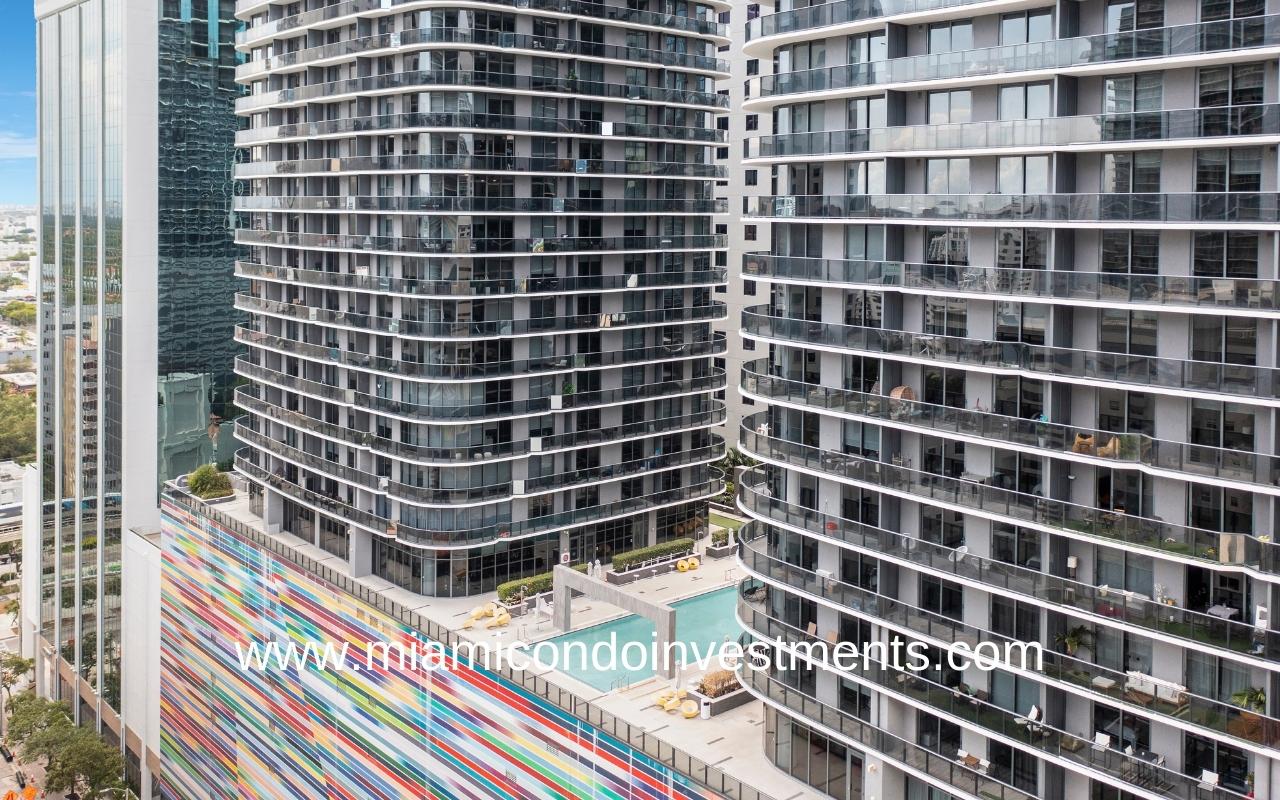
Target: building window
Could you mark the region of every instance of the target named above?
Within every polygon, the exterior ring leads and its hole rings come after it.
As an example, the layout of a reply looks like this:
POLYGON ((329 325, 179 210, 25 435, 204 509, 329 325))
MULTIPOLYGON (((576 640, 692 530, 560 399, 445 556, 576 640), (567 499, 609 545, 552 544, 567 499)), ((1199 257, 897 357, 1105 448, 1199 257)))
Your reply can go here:
POLYGON ((1158 111, 1162 108, 1162 92, 1163 72, 1152 72, 1133 75, 1107 78, 1104 84, 1104 113, 1109 114, 1158 111))
POLYGON ((1018 228, 999 229, 996 236, 997 258, 996 267, 1008 269, 1033 269, 1042 270, 1046 268, 1049 250, 1050 232, 1044 229, 1018 228))
POLYGON ((1049 41, 1054 39, 1052 13, 1048 8, 1029 11, 1003 15, 1001 19, 1000 40, 1001 45, 1023 44, 1049 41))
POLYGON ((749 241, 757 241, 757 225, 744 225, 743 234, 744 232, 744 240, 749 241))
POLYGON ((1116 229, 1103 231, 1101 238, 1101 271, 1109 273, 1122 273, 1148 275, 1157 274, 1159 267, 1160 231, 1133 231, 1116 229))
POLYGON ((1201 68, 1199 72, 1199 105, 1203 108, 1262 104, 1264 97, 1264 66, 1260 64, 1237 64, 1222 66, 1201 68))
POLYGON ((1265 0, 1201 0, 1201 21, 1209 21, 1258 16, 1265 13, 1265 0))
POLYGON ((744 178, 744 182, 746 186, 758 186, 758 171, 755 169, 749 169, 745 171, 744 178))
POLYGON ((929 25, 928 46, 928 54, 934 54, 970 50, 974 49, 972 21, 958 21, 956 22, 937 23, 929 25))
POLYGON ((746 76, 755 76, 759 74, 759 59, 749 59, 746 64, 746 76))
POLYGON ((941 159, 928 159, 926 163, 926 178, 925 193, 935 195, 970 194, 970 160, 966 158, 943 158, 941 159))
POLYGON ((1105 14, 1105 33, 1117 33, 1143 29, 1164 27, 1164 0, 1113 0, 1109 0, 1105 14))
POLYGON ((932 91, 928 96, 928 124, 934 125, 971 122, 972 116, 972 92, 968 90, 932 91))
POLYGON ((759 114, 748 114, 745 118, 745 130, 750 131, 757 131, 759 127, 759 114))
POLYGON ((716 121, 716 125, 717 129, 724 131, 729 131, 729 120, 728 116, 719 116, 716 121))
POLYGON ((1100 325, 1099 348, 1102 352, 1149 356, 1155 356, 1157 352, 1157 312, 1141 311, 1130 311, 1122 309, 1100 309, 1100 325))
POLYGON ((1000 120, 1046 119, 1053 116, 1052 93, 1050 83, 1032 83, 1006 86, 1000 86, 998 101, 998 116, 1000 120))
POLYGON ((1013 156, 999 158, 998 162, 997 191, 1002 194, 1019 195, 1035 195, 1048 194, 1050 190, 1050 161, 1048 156, 1013 156))
POLYGON ((966 372, 962 369, 948 369, 926 366, 923 371, 924 389, 924 402, 935 405, 943 405, 954 408, 965 408, 967 404, 966 393, 966 372))
POLYGON ((755 280, 743 280, 743 292, 744 296, 749 296, 753 297, 757 295, 757 285, 755 280))
POLYGON ((960 585, 931 575, 920 575, 920 590, 921 606, 927 611, 958 621, 963 620, 963 590, 960 585))
POLYGON ((1158 151, 1142 151, 1134 153, 1109 153, 1104 155, 1103 164, 1102 190, 1106 193, 1143 193, 1152 194, 1160 192, 1161 176, 1161 164, 1165 153, 1158 151))
POLYGON ((729 146, 721 146, 716 148, 716 158, 719 160, 727 160, 729 157, 729 146))
POLYGON ((926 263, 951 265, 955 266, 968 265, 969 243, 969 230, 964 228, 927 228, 925 232, 925 253, 926 263))
POLYGON ((715 233, 718 235, 727 235, 728 231, 728 227, 727 223, 716 223, 715 228, 715 233))
POLYGON ((1193 240, 1193 272, 1196 276, 1257 279, 1258 273, 1260 236, 1257 232, 1243 231, 1196 231, 1193 240))
POLYGON ((1196 150, 1196 192, 1257 192, 1261 191, 1262 149, 1257 147, 1241 148, 1221 148, 1196 150))

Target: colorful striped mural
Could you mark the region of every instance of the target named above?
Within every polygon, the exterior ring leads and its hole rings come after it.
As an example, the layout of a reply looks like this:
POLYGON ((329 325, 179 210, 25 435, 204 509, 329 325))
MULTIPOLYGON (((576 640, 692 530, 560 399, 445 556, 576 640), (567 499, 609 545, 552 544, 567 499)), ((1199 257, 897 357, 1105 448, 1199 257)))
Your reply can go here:
POLYGON ((166 500, 163 511, 162 627, 162 794, 173 799, 339 798, 357 800, 404 798, 609 798, 613 800, 652 798, 709 798, 717 796, 643 754, 490 671, 463 665, 434 670, 398 666, 364 669, 366 642, 390 642, 425 649, 419 633, 396 619, 315 578, 203 515, 194 515, 166 500), (236 642, 350 644, 347 670, 279 668, 241 670, 236 642))

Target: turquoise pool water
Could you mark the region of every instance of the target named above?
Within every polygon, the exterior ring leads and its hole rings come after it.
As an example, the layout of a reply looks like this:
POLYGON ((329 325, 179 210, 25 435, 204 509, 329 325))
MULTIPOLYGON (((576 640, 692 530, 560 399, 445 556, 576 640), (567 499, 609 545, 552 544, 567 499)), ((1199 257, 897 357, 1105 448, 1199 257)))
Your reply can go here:
MULTIPOLYGON (((583 629, 549 640, 549 644, 556 646, 560 669, 599 690, 608 691, 622 680, 632 685, 654 674, 650 650, 655 625, 643 617, 630 615, 614 621, 583 629), (580 665, 583 647, 589 654, 593 647, 614 641, 619 648, 626 642, 638 642, 644 645, 643 658, 638 648, 630 648, 626 664, 615 664, 613 669, 599 669, 593 664, 580 665)), ((697 646, 699 654, 716 652, 726 639, 736 640, 742 631, 735 618, 736 587, 730 586, 673 603, 672 607, 676 610, 676 640, 686 643, 692 656, 693 648, 697 646)), ((718 663, 713 661, 708 669, 718 669, 718 663)))

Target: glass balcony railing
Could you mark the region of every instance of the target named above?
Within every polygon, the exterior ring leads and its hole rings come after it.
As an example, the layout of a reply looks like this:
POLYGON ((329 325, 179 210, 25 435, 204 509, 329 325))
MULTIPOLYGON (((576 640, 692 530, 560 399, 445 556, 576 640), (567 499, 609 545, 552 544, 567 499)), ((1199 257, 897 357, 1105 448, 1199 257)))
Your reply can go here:
POLYGON ((1280 14, 1097 35, 898 58, 758 76, 745 81, 747 98, 756 98, 929 81, 955 80, 1036 71, 1060 71, 1082 66, 1158 58, 1169 58, 1280 45, 1280 14))
MULTIPOLYGON (((336 119, 279 125, 268 125, 237 131, 236 144, 241 147, 277 140, 303 140, 363 133, 403 132, 430 129, 472 129, 488 131, 523 132, 604 137, 604 123, 598 121, 492 114, 435 112, 393 114, 359 117, 344 117, 336 119)), ((667 141, 720 143, 726 140, 726 132, 712 127, 690 127, 663 125, 630 124, 613 122, 611 139, 651 139, 667 141)))
POLYGON ((295 304, 263 299, 250 294, 238 293, 235 297, 235 308, 257 314, 270 314, 302 321, 368 330, 408 338, 472 338, 481 337, 562 334, 566 332, 618 327, 667 324, 727 319, 727 307, 721 303, 703 306, 596 314, 510 320, 432 321, 387 317, 334 310, 302 304, 295 304))
POLYGON ((531 173, 604 175, 709 179, 725 177, 725 168, 717 165, 682 162, 663 162, 632 160, 618 160, 438 154, 434 155, 390 155, 272 161, 258 161, 234 165, 235 178, 242 179, 281 176, 359 172, 400 171, 526 172, 531 173))
MULTIPOLYGON (((502 501, 613 481, 642 474, 662 472, 711 463, 725 455, 724 441, 713 435, 714 445, 669 453, 658 453, 642 459, 545 475, 524 480, 521 492, 516 492, 515 484, 509 480, 487 485, 467 485, 471 479, 467 472, 450 473, 447 479, 455 483, 453 487, 432 487, 405 483, 388 476, 379 476, 271 438, 251 427, 256 418, 236 422, 235 434, 242 442, 330 478, 335 478, 368 491, 422 507, 451 507, 465 503, 475 504, 502 501)), ((460 469, 468 469, 471 465, 459 465, 460 469)))
POLYGON ((953 8, 959 8, 985 2, 987 0, 836 0, 838 1, 764 15, 748 22, 746 26, 746 41, 761 37, 880 18, 953 8))
MULTIPOLYGON (((740 449, 760 459, 783 465, 803 465, 829 477, 902 494, 966 512, 978 511, 1018 524, 1031 524, 1089 539, 1104 539, 1181 554, 1188 550, 1193 556, 1231 566, 1243 565, 1248 534, 1225 534, 997 487, 978 481, 947 476, 783 440, 757 432, 746 419, 740 432, 740 449), (1232 549, 1219 553, 1217 547, 1225 542, 1232 549)), ((1168 611, 1150 620, 1155 629, 1173 631, 1172 635, 1203 641, 1244 654, 1280 656, 1280 631, 1266 631, 1249 624, 1168 611)))
MULTIPOLYGON (((725 39, 727 34, 727 26, 708 20, 689 16, 646 11, 582 0, 486 0, 490 5, 510 7, 523 11, 539 11, 679 30, 725 39)), ((332 20, 378 10, 394 13, 395 7, 415 0, 348 0, 321 8, 254 25, 236 33, 236 46, 241 49, 257 46, 276 36, 297 35, 292 32, 332 20)), ((700 9, 710 17, 710 6, 690 4, 689 8, 700 9)))
POLYGON ((986 800, 1033 800, 1033 796, 998 781, 974 768, 969 768, 952 757, 942 755, 891 733, 835 706, 830 705, 785 684, 764 672, 743 667, 739 671, 739 680, 751 693, 785 709, 803 721, 811 721, 827 728, 903 767, 929 775, 954 787, 959 791, 986 800))
POLYGON ((718 73, 728 78, 729 68, 727 61, 713 57, 684 52, 654 50, 586 41, 477 29, 450 27, 432 27, 372 35, 281 53, 241 64, 237 68, 236 79, 242 81, 282 68, 307 65, 323 61, 325 66, 331 66, 333 61, 354 59, 375 50, 400 52, 417 44, 471 44, 508 49, 543 51, 552 54, 602 59, 611 62, 631 61, 649 66, 658 65, 718 73))
POLYGON ((587 392, 568 391, 549 397, 455 405, 394 399, 366 393, 296 376, 256 364, 243 357, 237 357, 234 366, 236 373, 255 382, 314 396, 352 407, 367 409, 403 418, 411 422, 428 422, 434 420, 473 420, 498 419, 547 413, 551 411, 598 407, 619 403, 717 391, 725 386, 725 370, 713 370, 710 375, 694 378, 650 383, 642 386, 587 392))
POLYGON ((256 195, 234 197, 234 210, 242 212, 273 211, 447 213, 618 214, 727 214, 727 201, 722 199, 648 198, 607 199, 601 198, 449 196, 372 196, 368 195, 324 196, 265 196, 256 195))
POLYGON ((424 238, 354 234, 305 233, 241 228, 235 231, 236 244, 367 251, 372 252, 420 254, 529 253, 614 252, 656 250, 690 250, 723 248, 727 246, 727 237, 722 235, 695 235, 595 237, 521 238, 424 238))
MULTIPOLYGON (((921 703, 927 708, 1021 743, 1035 754, 1048 753, 1092 771, 1151 789, 1169 787, 1168 775, 1180 784, 1186 777, 1115 749, 1095 752, 1092 740, 1043 722, 1029 726, 1025 717, 956 687, 933 682, 929 673, 898 669, 880 661, 866 664, 855 658, 838 667, 826 656, 822 640, 771 615, 767 609, 739 598, 738 617, 756 641, 776 646, 779 641, 787 648, 801 648, 799 652, 808 655, 809 662, 825 666, 838 674, 852 674, 880 690, 921 703)), ((998 779, 1009 780, 1008 772, 996 767, 998 779)))
POLYGON ((990 441, 993 447, 1015 445, 1056 454, 1073 454, 1102 459, 1115 466, 1140 465, 1171 472, 1181 479, 1208 477, 1259 485, 1275 492, 1280 485, 1280 458, 1244 450, 1203 446, 1154 438, 1138 433, 1120 433, 908 400, 807 383, 767 374, 765 361, 744 364, 741 373, 741 389, 768 402, 778 400, 916 428, 928 433, 941 432, 957 433, 990 441))
MULTIPOLYGON (((265 401, 250 392, 252 387, 243 386, 236 389, 237 406, 261 417, 266 417, 298 429, 316 432, 326 437, 344 442, 349 446, 417 463, 470 468, 477 461, 516 457, 533 452, 530 439, 515 441, 493 442, 467 447, 435 447, 392 440, 321 420, 265 401)), ((539 438, 539 454, 586 446, 595 446, 626 440, 713 427, 723 424, 727 415, 723 401, 713 400, 707 403, 709 410, 696 413, 626 424, 605 429, 589 429, 539 438)))
POLYGON ((743 332, 763 338, 806 345, 822 344, 881 357, 913 359, 954 363, 976 368, 1022 372, 1033 378, 1050 376, 1064 380, 1088 379, 1128 386, 1141 386, 1156 390, 1171 389, 1229 396, 1236 402, 1280 400, 1280 370, 1248 365, 1184 360, 975 339, 771 316, 764 305, 742 311, 743 332))
MULTIPOLYGON (((764 552, 761 532, 744 530, 745 539, 739 543, 740 562, 748 574, 781 585, 787 592, 804 594, 848 607, 878 624, 886 623, 918 633, 943 643, 963 641, 973 645, 980 641, 998 641, 1001 637, 909 605, 827 577, 791 564, 764 552)), ((1234 800, 1243 796, 1222 787, 1201 793, 1198 778, 1182 774, 1149 761, 1133 757, 1114 749, 1094 750, 1092 740, 1040 725, 1041 735, 1036 743, 1041 751, 1077 764, 1087 770, 1103 773, 1166 797, 1199 800, 1210 797, 1234 800)), ((1016 725, 1011 715, 1007 721, 999 716, 1006 712, 991 712, 988 704, 988 717, 972 717, 972 721, 1002 733, 1004 724, 1016 725)), ((909 679, 900 684, 900 691, 911 691, 909 679)), ((1032 732, 1024 731, 1017 737, 1024 740, 1032 732)), ((746 669, 746 674, 764 674, 746 669)))
POLYGON ((677 362, 685 359, 711 356, 726 352, 726 333, 719 332, 687 342, 636 348, 623 348, 594 353, 565 354, 529 359, 517 359, 464 363, 438 363, 414 361, 404 358, 388 358, 300 341, 254 330, 250 324, 240 324, 235 331, 235 340, 249 346, 291 355, 314 362, 393 375, 409 381, 436 382, 466 380, 486 380, 571 372, 650 362, 677 362))
POLYGON ((236 261, 237 277, 266 280, 300 286, 310 286, 416 297, 446 297, 587 292, 655 289, 724 284, 727 279, 727 270, 723 268, 674 272, 652 272, 615 275, 581 276, 562 276, 469 280, 428 280, 313 270, 243 261, 236 261))
POLYGON ((1111 142, 1158 141, 1280 134, 1280 104, 1191 109, 1020 120, 989 121, 768 135, 745 139, 745 158, 778 158, 798 156, 872 152, 881 153, 1010 148, 1065 148, 1073 145, 1111 142))
POLYGON ((704 480, 685 487, 655 493, 622 501, 566 511, 517 523, 501 522, 463 530, 438 531, 423 529, 375 515, 343 502, 336 497, 313 491, 262 468, 253 460, 259 456, 251 447, 237 452, 235 461, 236 470, 255 482, 272 488, 293 499, 355 523, 379 535, 389 535, 410 544, 442 548, 465 547, 546 533, 709 498, 723 492, 723 483, 716 479, 704 480))
POLYGON ((1280 224, 1280 195, 1274 193, 1224 192, 1216 193, 1148 194, 1069 194, 1023 195, 990 194, 942 195, 923 194, 814 196, 810 195, 743 197, 745 217, 827 219, 935 220, 953 222, 971 220, 1043 222, 1098 222, 1254 224, 1269 225, 1280 224))
POLYGON ((999 268, 886 261, 841 260, 773 255, 765 253, 745 253, 741 269, 744 277, 845 285, 856 288, 897 289, 977 295, 1001 295, 1019 298, 1046 298, 1081 303, 1097 302, 1197 308, 1213 310, 1244 309, 1260 312, 1280 312, 1280 281, 1242 278, 1154 275, 1017 268, 999 268))
MULTIPOLYGON (((1142 631, 1154 630, 1182 638, 1192 649, 1231 639, 1225 632, 1207 638, 1201 632, 1215 627, 1225 631, 1220 618, 1148 599, 1113 594, 1110 590, 1052 575, 1035 569, 996 561, 911 536, 809 509, 771 496, 763 476, 758 471, 745 474, 738 495, 739 506, 752 517, 803 531, 807 536, 823 538, 910 563, 916 568, 947 577, 963 579, 977 585, 1000 588, 1039 600, 1055 610, 1064 610, 1076 620, 1079 611, 1142 631)), ((1266 741, 1246 728, 1252 715, 1240 707, 1183 692, 1153 697, 1149 709, 1181 718, 1197 720, 1197 724, 1259 743, 1266 741)), ((1124 693, 1125 673, 1058 653, 1052 654, 1073 671, 1087 674, 1084 681, 1094 689, 1118 689, 1117 694, 1124 693), (1092 686, 1094 677, 1106 678, 1092 686)), ((1267 632, 1255 630, 1255 655, 1266 655, 1267 632)), ((1280 738, 1280 719, 1271 727, 1280 738)))
POLYGON ((300 104, 321 99, 330 102, 396 89, 408 92, 421 90, 425 87, 460 87, 517 90, 526 93, 545 93, 579 95, 634 102, 645 102, 727 109, 729 98, 714 92, 591 81, 574 77, 542 77, 499 72, 448 70, 440 69, 375 75, 330 82, 313 84, 241 96, 236 101, 236 113, 242 115, 283 105, 300 104))

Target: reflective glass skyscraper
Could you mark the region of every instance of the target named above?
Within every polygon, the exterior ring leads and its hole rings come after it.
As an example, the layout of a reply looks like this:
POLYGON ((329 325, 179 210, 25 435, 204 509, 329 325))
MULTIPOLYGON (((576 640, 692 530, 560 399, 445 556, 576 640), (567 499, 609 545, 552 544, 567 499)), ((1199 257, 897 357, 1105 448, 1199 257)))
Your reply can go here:
POLYGON ((1275 749, 1280 735, 1280 563, 1273 538, 1280 518, 1277 169, 1280 6, 1261 0, 1089 1, 845 0, 806 7, 785 2, 745 27, 747 56, 773 61, 773 73, 748 81, 745 111, 762 115, 746 166, 770 182, 769 195, 746 204, 746 217, 771 222, 771 242, 745 258, 744 273, 770 287, 769 300, 743 314, 743 334, 768 356, 743 369, 742 392, 768 409, 744 423, 741 448, 764 463, 745 479, 738 502, 752 517, 741 552, 747 580, 740 611, 752 636, 798 641, 923 644, 927 669, 845 668, 819 660, 796 672, 751 675, 749 687, 769 704, 764 746, 775 763, 834 797, 1065 799, 1273 797, 1280 793, 1275 749), (1043 669, 1002 658, 995 671, 955 667, 942 650, 985 640, 1036 642, 1046 649, 1043 669))
MULTIPOLYGON (((229 435, 219 435, 232 385, 234 246, 229 230, 233 186, 235 64, 233 3, 229 0, 169 0, 137 4, 122 0, 37 0, 40 235, 40 347, 39 500, 29 514, 24 549, 29 579, 24 587, 23 632, 37 658, 37 686, 42 692, 72 702, 78 722, 97 726, 114 739, 129 735, 122 723, 120 604, 122 530, 157 526, 159 484, 204 462, 230 458, 229 435)), ((130 748, 134 766, 143 755, 130 748)))
POLYGON ((250 382, 235 398, 247 415, 236 434, 246 445, 235 466, 251 480, 265 519, 348 561, 356 575, 375 574, 421 595, 460 595, 492 590, 498 583, 548 571, 565 553, 576 563, 706 529, 706 499, 720 489, 710 465, 724 446, 708 429, 722 421, 724 373, 711 364, 725 343, 710 327, 726 311, 711 296, 726 277, 712 257, 724 240, 713 233, 713 145, 722 139, 711 118, 727 104, 713 86, 726 69, 714 52, 727 39, 713 12, 725 3, 613 4, 555 0, 434 6, 400 0, 284 3, 241 0, 236 11, 249 25, 237 42, 250 58, 238 74, 250 92, 237 105, 248 126, 239 139, 251 156, 235 173, 250 189, 235 205, 246 219, 236 238, 249 249, 237 272, 253 284, 236 302, 252 319, 236 333, 249 350, 235 369, 250 382))

